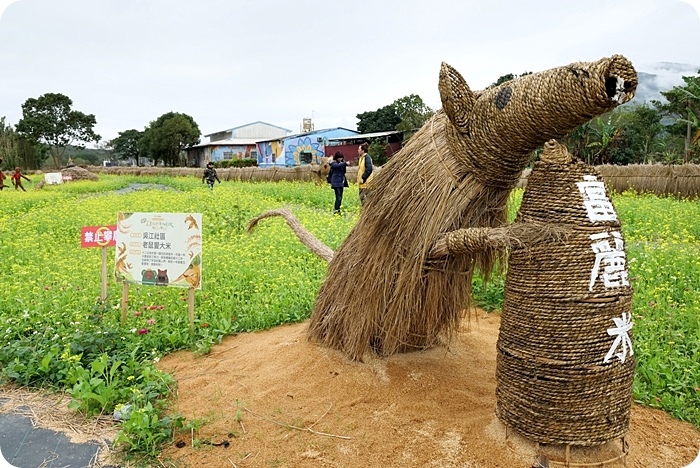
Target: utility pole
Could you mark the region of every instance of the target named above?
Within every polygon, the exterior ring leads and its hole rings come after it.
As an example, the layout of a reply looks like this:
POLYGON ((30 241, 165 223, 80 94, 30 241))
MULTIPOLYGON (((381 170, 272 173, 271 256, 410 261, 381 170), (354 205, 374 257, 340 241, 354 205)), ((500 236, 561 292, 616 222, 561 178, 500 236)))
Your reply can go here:
POLYGON ((690 151, 691 129, 691 122, 690 118, 691 116, 690 103, 691 102, 687 101, 688 108, 687 127, 685 142, 684 162, 686 165, 689 161, 690 151))

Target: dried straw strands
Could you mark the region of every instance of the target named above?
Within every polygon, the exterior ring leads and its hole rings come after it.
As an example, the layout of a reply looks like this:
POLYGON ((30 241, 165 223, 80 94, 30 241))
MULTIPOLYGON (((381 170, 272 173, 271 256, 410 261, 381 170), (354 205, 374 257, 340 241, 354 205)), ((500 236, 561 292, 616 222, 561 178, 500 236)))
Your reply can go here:
POLYGON ((382 355, 430 347, 457 328, 461 311, 468 305, 472 273, 476 266, 488 273, 496 259, 493 251, 488 250, 470 255, 450 255, 429 261, 429 254, 438 239, 451 231, 472 227, 495 227, 503 224, 507 198, 535 148, 551 138, 560 137, 578 125, 632 98, 637 84, 636 72, 628 60, 618 55, 589 63, 577 63, 520 78, 474 94, 459 73, 445 63, 441 69, 439 86, 443 107, 377 175, 359 221, 330 262, 327 278, 322 286, 311 317, 308 337, 325 346, 340 350, 352 359, 359 359, 370 350, 382 355))
POLYGON ((514 247, 510 252, 501 326, 497 346, 497 416, 506 424, 537 442, 590 446, 604 443, 628 433, 635 362, 631 347, 630 314, 633 293, 628 281, 620 224, 601 179, 595 169, 580 162, 572 162, 564 147, 550 142, 530 175, 517 222, 531 226, 558 224, 569 227, 562 241, 534 244, 527 248, 514 247), (565 153, 566 158, 552 157, 556 150, 565 153))

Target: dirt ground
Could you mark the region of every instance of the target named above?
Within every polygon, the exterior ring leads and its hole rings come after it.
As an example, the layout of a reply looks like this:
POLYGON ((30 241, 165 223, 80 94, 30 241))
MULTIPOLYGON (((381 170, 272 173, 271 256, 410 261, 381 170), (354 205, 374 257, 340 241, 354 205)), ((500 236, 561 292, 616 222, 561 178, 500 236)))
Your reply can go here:
MULTIPOLYGON (((179 385, 175 408, 199 427, 178 436, 162 455, 180 465, 200 467, 533 467, 538 453, 536 445, 505 428, 495 416, 495 390, 496 342, 500 320, 498 315, 475 312, 449 346, 362 363, 350 362, 337 352, 325 349, 305 340, 306 323, 280 327, 267 331, 228 337, 205 357, 182 351, 161 359, 160 368, 174 373, 179 385)), ((700 432, 691 425, 673 419, 663 412, 636 405, 632 409, 627 467, 681 468, 691 464, 700 451, 700 432)), ((570 461, 579 463, 612 459, 622 451, 619 440, 594 449, 572 448, 570 461)), ((543 447, 551 466, 564 466, 552 462, 565 459, 561 447, 543 447)), ((625 466, 619 461, 606 466, 625 466)))

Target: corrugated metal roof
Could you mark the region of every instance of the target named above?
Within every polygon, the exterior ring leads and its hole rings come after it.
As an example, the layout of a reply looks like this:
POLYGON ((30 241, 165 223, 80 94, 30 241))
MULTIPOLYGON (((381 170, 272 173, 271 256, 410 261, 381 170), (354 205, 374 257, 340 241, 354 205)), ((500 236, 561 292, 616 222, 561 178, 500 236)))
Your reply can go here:
POLYGON ((261 121, 256 121, 250 123, 231 128, 219 131, 213 132, 209 134, 204 135, 205 137, 209 137, 220 133, 231 132, 235 130, 240 129, 258 124, 262 124, 271 127, 279 129, 289 133, 293 130, 288 129, 261 121))
MULTIPOLYGON (((352 132, 357 132, 343 127, 337 127, 335 128, 313 130, 308 132, 289 135, 286 135, 282 137, 272 138, 262 140, 258 140, 258 142, 268 142, 277 141, 296 138, 304 136, 310 136, 325 133, 336 130, 344 130, 352 132)), ((335 138, 328 138, 329 141, 337 139, 335 138)))
POLYGON ((360 134, 350 136, 333 138, 327 139, 330 141, 334 141, 349 140, 369 138, 375 138, 403 133, 398 131, 386 131, 384 132, 376 132, 372 133, 360 134))
POLYGON ((192 146, 191 148, 211 146, 242 146, 253 145, 260 141, 264 141, 261 139, 238 138, 236 139, 230 139, 218 140, 213 142, 201 143, 197 145, 192 146))

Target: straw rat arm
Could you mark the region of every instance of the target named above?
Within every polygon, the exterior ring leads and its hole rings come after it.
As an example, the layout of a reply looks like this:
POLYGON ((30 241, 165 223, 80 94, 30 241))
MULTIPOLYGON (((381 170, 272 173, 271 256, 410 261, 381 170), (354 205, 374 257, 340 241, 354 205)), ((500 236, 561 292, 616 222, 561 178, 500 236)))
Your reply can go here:
POLYGON ((489 250, 503 252, 515 248, 526 248, 545 243, 562 242, 566 240, 568 232, 572 229, 571 225, 562 224, 514 223, 506 226, 491 228, 468 228, 456 230, 445 234, 436 241, 429 253, 429 258, 434 259, 454 255, 469 255, 489 250))
POLYGON ((289 209, 281 208, 267 211, 250 220, 248 224, 247 230, 250 234, 254 230, 260 220, 271 217, 280 216, 285 219, 286 222, 300 241, 312 252, 321 258, 329 262, 331 261, 334 255, 334 251, 324 244, 303 227, 289 209))

